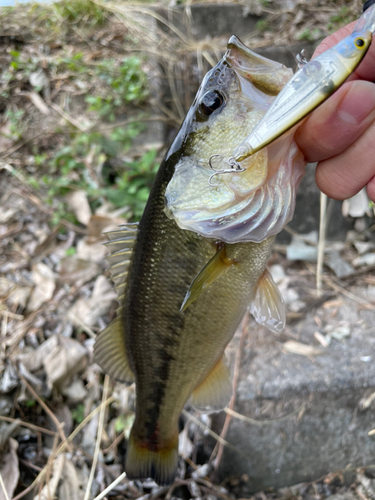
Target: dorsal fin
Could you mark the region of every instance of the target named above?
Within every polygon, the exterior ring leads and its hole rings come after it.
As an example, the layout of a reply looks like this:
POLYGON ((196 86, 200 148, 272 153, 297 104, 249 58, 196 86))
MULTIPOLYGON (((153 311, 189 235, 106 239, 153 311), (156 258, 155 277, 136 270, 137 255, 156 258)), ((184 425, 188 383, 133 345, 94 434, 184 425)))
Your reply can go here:
POLYGON ((99 334, 94 347, 94 358, 101 368, 112 377, 117 380, 130 383, 134 381, 134 375, 130 367, 128 357, 126 351, 124 329, 122 318, 122 309, 125 296, 126 280, 129 266, 136 238, 137 224, 127 224, 119 227, 121 229, 105 233, 109 240, 105 245, 111 252, 107 259, 110 265, 109 268, 118 296, 118 300, 119 306, 116 312, 116 318, 99 334))
POLYGON ((138 224, 127 224, 120 226, 120 230, 116 230, 105 233, 109 241, 104 244, 111 252, 107 259, 108 261, 111 278, 114 282, 116 291, 120 300, 124 292, 128 269, 133 249, 136 239, 138 224))

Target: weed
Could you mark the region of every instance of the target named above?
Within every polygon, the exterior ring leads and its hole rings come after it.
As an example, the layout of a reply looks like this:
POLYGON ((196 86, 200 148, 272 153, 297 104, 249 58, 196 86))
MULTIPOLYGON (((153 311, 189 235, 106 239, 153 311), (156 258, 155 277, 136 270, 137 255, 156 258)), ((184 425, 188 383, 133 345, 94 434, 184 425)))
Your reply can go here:
POLYGON ((314 41, 318 40, 321 36, 321 32, 320 32, 319 28, 308 29, 308 28, 298 34, 296 38, 301 41, 305 40, 308 41, 314 41))
POLYGON ((103 24, 107 17, 105 9, 90 0, 63 0, 55 4, 56 11, 59 17, 71 23, 83 25, 84 24, 88 24, 91 26, 98 26, 103 24))
POLYGON ((269 24, 268 20, 264 19, 261 19, 257 21, 256 25, 256 29, 260 31, 261 32, 265 31, 269 28, 269 24))
POLYGON ((84 409, 84 405, 82 404, 80 404, 71 410, 71 415, 74 421, 78 424, 79 424, 84 420, 85 416, 84 409))

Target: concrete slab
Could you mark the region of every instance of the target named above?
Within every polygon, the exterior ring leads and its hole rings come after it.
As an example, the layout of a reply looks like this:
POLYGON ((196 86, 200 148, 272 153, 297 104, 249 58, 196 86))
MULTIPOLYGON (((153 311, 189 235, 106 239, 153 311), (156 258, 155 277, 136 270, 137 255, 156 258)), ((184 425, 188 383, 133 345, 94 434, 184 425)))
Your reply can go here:
MULTIPOLYGON (((219 471, 220 479, 228 481, 231 477, 237 493, 242 496, 271 487, 279 488, 305 481, 312 481, 332 471, 373 464, 375 459, 375 437, 368 434, 375 426, 375 310, 365 310, 349 299, 340 299, 321 309, 309 312, 303 320, 287 326, 283 334, 275 335, 252 322, 243 350, 235 410, 249 420, 232 419, 226 439, 240 451, 225 448, 219 471), (318 330, 323 336, 344 325, 348 327, 349 335, 340 341, 334 339, 326 349, 313 336, 318 330), (322 350, 320 355, 308 357, 285 351, 289 339, 322 350)), ((353 290, 358 297, 368 298, 375 297, 374 287, 353 290)), ((239 341, 237 336, 230 347, 233 356, 239 341)), ((221 415, 215 419, 217 432, 223 419, 221 415)))

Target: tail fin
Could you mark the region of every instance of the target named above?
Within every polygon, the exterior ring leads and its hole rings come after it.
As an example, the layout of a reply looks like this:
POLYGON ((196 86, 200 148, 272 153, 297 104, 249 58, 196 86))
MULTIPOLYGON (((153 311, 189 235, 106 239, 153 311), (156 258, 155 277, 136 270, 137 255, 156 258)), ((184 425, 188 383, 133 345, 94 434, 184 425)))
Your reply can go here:
POLYGON ((129 479, 142 479, 151 478, 159 485, 167 485, 173 482, 177 474, 178 456, 178 432, 174 439, 169 441, 165 447, 160 446, 159 451, 153 451, 147 448, 147 445, 140 442, 130 433, 126 458, 125 470, 129 479))

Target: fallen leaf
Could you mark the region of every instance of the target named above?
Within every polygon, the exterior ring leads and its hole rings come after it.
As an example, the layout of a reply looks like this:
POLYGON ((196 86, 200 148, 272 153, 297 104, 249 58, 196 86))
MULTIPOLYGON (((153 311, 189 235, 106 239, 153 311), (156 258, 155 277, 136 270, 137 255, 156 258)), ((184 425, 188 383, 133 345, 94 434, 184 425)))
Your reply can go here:
POLYGON ((78 221, 84 225, 87 226, 90 220, 92 214, 90 206, 88 202, 86 192, 83 190, 79 190, 71 192, 65 198, 69 206, 73 211, 78 221))
POLYGON ((59 500, 82 500, 86 492, 80 489, 80 484, 75 466, 74 465, 71 460, 66 457, 63 469, 62 476, 62 482, 59 488, 59 500))
POLYGON ((70 403, 75 404, 79 403, 83 401, 87 395, 87 392, 81 379, 76 379, 67 387, 62 390, 62 394, 67 398, 70 403))
POLYGON ((307 356, 307 357, 316 356, 322 354, 322 350, 313 346, 305 344, 300 343, 295 341, 288 341, 283 344, 283 349, 287 352, 300 355, 307 356))
MULTIPOLYGON (((18 443, 14 438, 10 438, 8 442, 8 452, 0 454, 0 471, 1 475, 7 494, 8 499, 13 498, 13 495, 18 483, 20 474, 19 471, 19 466, 17 453, 18 447, 18 443)), ((7 500, 3 490, 0 486, 0 500, 7 500)))
POLYGON ((88 226, 88 236, 91 237, 98 238, 102 236, 104 230, 110 231, 111 229, 116 230, 120 224, 124 224, 124 219, 101 215, 96 214, 91 217, 88 226))
POLYGON ((109 311, 112 305, 113 301, 117 299, 117 294, 114 290, 112 284, 102 275, 97 278, 95 283, 92 296, 88 299, 79 299, 73 306, 69 312, 68 316, 71 321, 78 326, 86 325, 86 326, 91 327, 95 325, 100 317, 105 316, 109 311))
POLYGON ((44 486, 40 493, 35 496, 33 500, 52 500, 55 496, 56 490, 62 475, 63 470, 65 462, 65 454, 60 454, 54 461, 52 467, 52 476, 48 483, 44 486))
POLYGON ((47 382, 49 387, 56 387, 60 389, 69 385, 75 374, 82 372, 86 367, 88 362, 86 349, 77 341, 75 339, 58 336, 58 345, 44 358, 43 363, 47 376, 47 382))
POLYGON ((22 362, 27 369, 31 372, 37 371, 42 368, 44 359, 58 346, 58 337, 55 335, 53 335, 39 346, 37 349, 27 353, 26 355, 21 355, 22 362))
POLYGON ((99 265, 95 263, 80 259, 75 256, 72 256, 63 258, 60 262, 59 271, 59 277, 60 281, 73 285, 77 287, 81 287, 85 283, 89 281, 100 273, 101 269, 99 265))
POLYGON ((32 272, 32 279, 35 285, 36 285, 31 294, 27 307, 28 311, 35 311, 39 309, 41 305, 51 299, 53 295, 56 285, 55 280, 55 276, 52 270, 46 265, 42 263, 38 263, 33 265, 32 272))
POLYGON ((81 259, 89 261, 98 263, 102 263, 108 254, 108 249, 102 244, 105 240, 104 238, 99 240, 96 238, 89 237, 85 237, 78 242, 77 247, 77 251, 76 256, 81 259))

